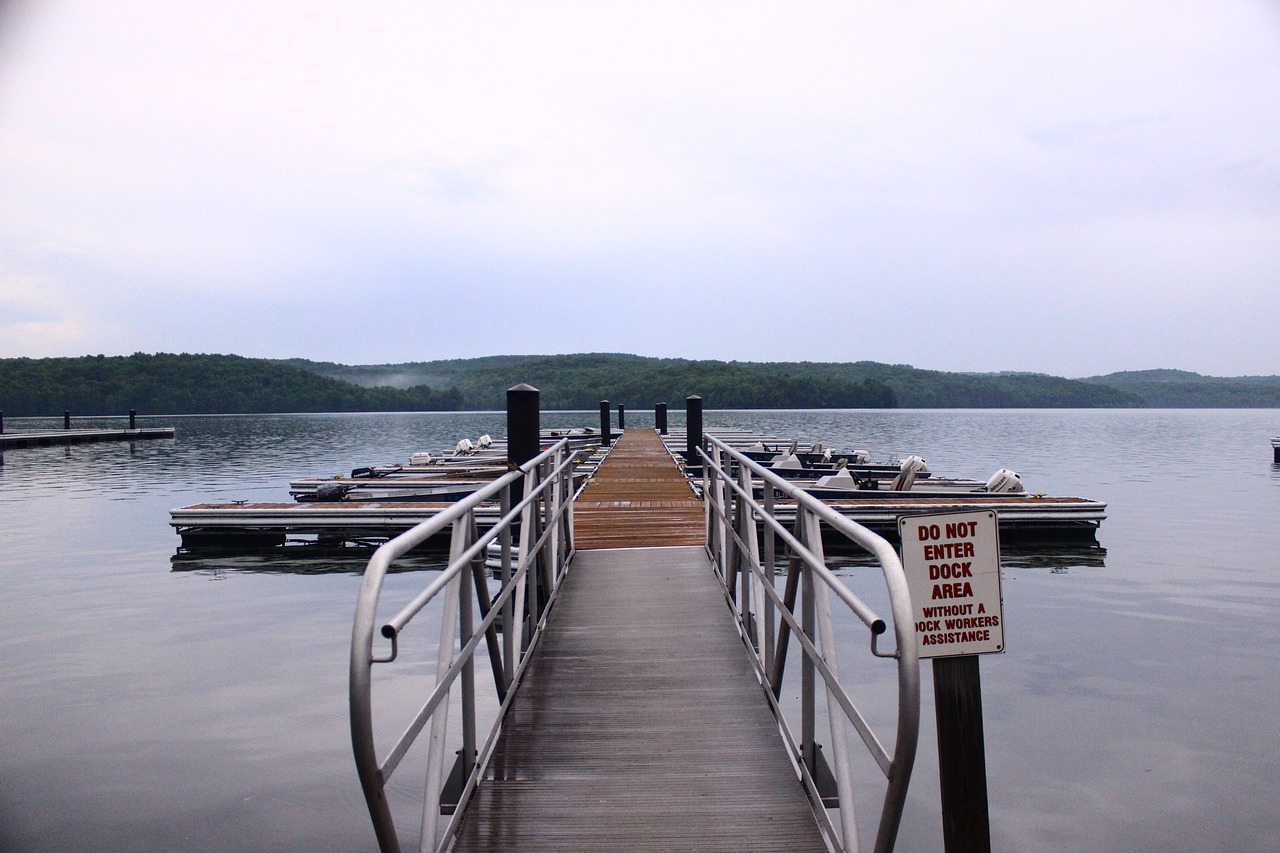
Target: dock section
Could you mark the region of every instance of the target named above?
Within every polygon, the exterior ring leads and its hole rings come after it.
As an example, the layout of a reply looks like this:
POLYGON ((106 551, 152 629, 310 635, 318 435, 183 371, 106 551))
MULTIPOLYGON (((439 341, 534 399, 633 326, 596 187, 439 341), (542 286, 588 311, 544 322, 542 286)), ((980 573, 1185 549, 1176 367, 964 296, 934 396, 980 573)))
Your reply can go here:
POLYGON ((455 851, 818 851, 827 849, 705 551, 703 508, 654 432, 627 430, 574 504, 577 553, 551 617, 511 707, 484 776, 461 820, 455 851))
POLYGON ((575 546, 580 549, 691 545, 702 545, 705 540, 705 520, 703 506, 667 449, 653 430, 635 429, 623 433, 574 503, 575 527, 575 546))
POLYGON ((174 427, 162 428, 120 429, 74 429, 9 432, 0 433, 0 451, 17 448, 104 442, 109 441, 127 441, 151 439, 171 439, 175 437, 174 427))

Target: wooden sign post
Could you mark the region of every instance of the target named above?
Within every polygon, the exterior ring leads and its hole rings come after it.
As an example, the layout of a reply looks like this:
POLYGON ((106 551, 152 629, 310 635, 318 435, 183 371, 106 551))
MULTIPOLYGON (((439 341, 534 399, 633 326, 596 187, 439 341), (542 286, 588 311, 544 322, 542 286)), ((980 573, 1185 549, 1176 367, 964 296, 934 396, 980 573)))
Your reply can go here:
POLYGON ((934 686, 945 853, 990 853, 990 841, 979 663, 977 655, 1004 652, 1004 646, 998 527, 995 512, 982 511, 899 518, 903 565, 911 594, 920 658, 933 658, 934 686))

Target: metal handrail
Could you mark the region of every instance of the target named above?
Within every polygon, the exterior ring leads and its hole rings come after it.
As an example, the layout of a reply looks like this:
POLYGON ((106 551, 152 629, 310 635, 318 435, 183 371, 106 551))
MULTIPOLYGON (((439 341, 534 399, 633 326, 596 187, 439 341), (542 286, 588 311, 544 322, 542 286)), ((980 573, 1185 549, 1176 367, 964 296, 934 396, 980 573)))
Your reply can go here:
POLYGON ((889 543, 710 434, 705 436, 710 453, 701 448, 709 552, 745 638, 754 651, 758 674, 770 687, 770 701, 813 802, 822 802, 818 776, 822 761, 816 737, 816 678, 820 676, 825 687, 841 827, 838 836, 824 809, 814 809, 831 845, 851 853, 860 849, 853 803, 853 774, 843 717, 855 728, 887 780, 874 847, 875 853, 890 853, 896 840, 916 752, 920 717, 919 661, 907 582, 899 557, 889 543), (897 726, 893 752, 888 754, 840 681, 829 593, 833 593, 870 630, 872 655, 897 660, 898 692, 897 726), (877 647, 877 638, 887 630, 886 623, 826 567, 821 531, 823 525, 866 550, 879 562, 889 596, 896 648, 886 653, 877 647), (791 636, 802 647, 801 734, 798 744, 778 704, 791 636), (781 596, 773 586, 776 540, 786 544, 788 560, 786 586, 781 596), (774 490, 795 501, 797 510, 793 530, 779 522, 774 511, 774 490), (763 483, 763 501, 754 497, 753 480, 763 483), (797 596, 801 613, 796 616, 797 596))
POLYGON ((573 469, 577 458, 564 438, 540 455, 381 546, 370 559, 360 587, 353 624, 349 682, 350 718, 354 759, 382 853, 399 853, 401 847, 385 791, 389 778, 429 722, 427 772, 419 850, 444 849, 495 744, 501 721, 554 600, 572 552, 573 469), (444 600, 433 690, 382 762, 378 760, 373 730, 372 665, 398 659, 401 632, 426 605, 443 593, 444 600), (373 650, 378 603, 384 579, 393 561, 446 529, 451 529, 450 562, 443 572, 381 627, 379 634, 390 641, 390 653, 377 657, 373 650), (452 817, 437 845, 450 692, 460 678, 462 697, 462 764, 464 785, 452 817), (501 708, 482 750, 476 750, 474 652, 485 641, 501 708), (489 600, 484 563, 491 543, 501 548, 501 591, 489 600), (477 527, 475 509, 494 498, 501 501, 500 519, 482 533, 477 527), (519 522, 519 550, 513 548, 513 527, 519 522), (503 637, 500 648, 495 623, 501 613, 503 637), (522 484, 524 496, 514 501, 512 492, 522 484), (474 619, 477 604, 482 618, 474 619))

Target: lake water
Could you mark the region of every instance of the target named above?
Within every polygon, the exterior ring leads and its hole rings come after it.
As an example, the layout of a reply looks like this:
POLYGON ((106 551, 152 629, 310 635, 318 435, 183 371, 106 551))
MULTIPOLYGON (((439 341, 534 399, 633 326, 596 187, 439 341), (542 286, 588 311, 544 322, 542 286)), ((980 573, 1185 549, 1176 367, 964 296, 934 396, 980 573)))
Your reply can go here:
MULTIPOLYGON (((362 562, 346 560, 180 559, 167 510, 205 500, 288 500, 288 479, 339 472, 452 445, 457 438, 505 432, 503 413, 310 415, 143 419, 143 424, 176 426, 177 440, 8 451, 0 476, 0 851, 376 851, 350 754, 346 683, 350 623, 362 562)), ((1096 548, 1046 554, 1011 553, 1003 571, 1006 653, 981 659, 993 847, 1002 851, 1275 851, 1280 833, 1280 617, 1280 467, 1273 465, 1269 437, 1280 433, 1277 410, 708 412, 706 427, 742 427, 870 451, 876 460, 920 453, 936 472, 984 479, 1000 466, 1018 470, 1031 491, 1096 498, 1110 505, 1096 548)), ((922 746, 898 850, 941 850, 930 667, 925 664, 922 746)), ((543 426, 593 425, 596 413, 543 413, 543 426)), ((426 570, 391 576, 390 593, 419 586, 426 570)), ((861 593, 869 570, 850 565, 840 573, 861 593)), ((8 430, 62 424, 9 418, 8 430)), ((629 426, 651 425, 652 413, 632 410, 629 426)), ((851 656, 866 644, 850 630, 851 656)), ((871 694, 881 690, 883 674, 871 677, 871 694)))

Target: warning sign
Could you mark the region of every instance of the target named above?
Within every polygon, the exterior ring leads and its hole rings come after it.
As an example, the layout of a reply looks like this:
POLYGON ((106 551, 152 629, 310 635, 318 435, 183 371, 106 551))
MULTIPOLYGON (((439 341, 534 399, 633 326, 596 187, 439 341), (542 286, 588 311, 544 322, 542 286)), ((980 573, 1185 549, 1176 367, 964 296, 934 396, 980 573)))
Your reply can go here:
POLYGON ((913 605, 920 658, 929 658, 994 653, 1004 651, 999 542, 996 515, 991 511, 900 517, 901 555, 913 605))

